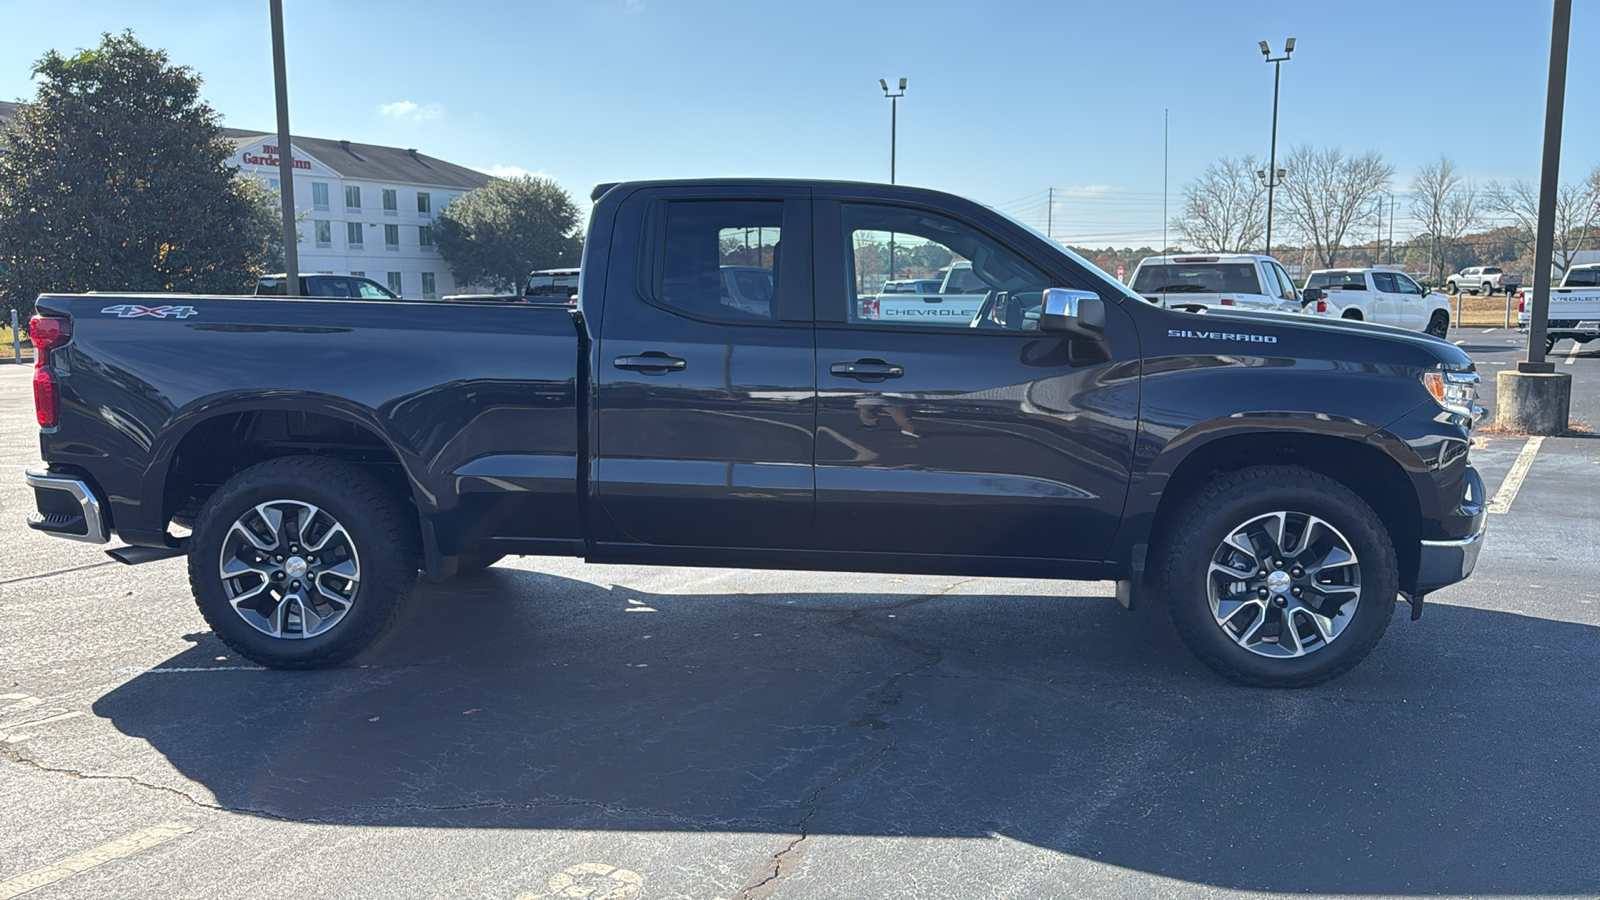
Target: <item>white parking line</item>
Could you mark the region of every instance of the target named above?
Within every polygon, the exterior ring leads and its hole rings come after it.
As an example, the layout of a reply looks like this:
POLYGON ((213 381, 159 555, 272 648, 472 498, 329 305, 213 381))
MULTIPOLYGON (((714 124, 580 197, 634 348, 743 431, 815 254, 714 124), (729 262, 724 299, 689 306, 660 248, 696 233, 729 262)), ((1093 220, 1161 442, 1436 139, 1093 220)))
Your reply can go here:
POLYGON ((1486 335, 1492 333, 1498 329, 1495 328, 1489 328, 1482 333, 1486 335))
POLYGON ((1577 341, 1573 341, 1570 349, 1563 364, 1572 365, 1577 357, 1581 345, 1577 341))
POLYGON ((1459 339, 1461 340, 1457 340, 1453 341, 1454 344, 1459 346, 1463 344, 1464 343, 1464 339, 1459 339))
POLYGON ((1530 438, 1519 453, 1503 483, 1489 504, 1488 509, 1489 514, 1504 514, 1508 512, 1544 440, 1543 436, 1535 436, 1530 438))
POLYGON ((144 829, 119 839, 22 874, 0 883, 0 900, 7 900, 63 880, 106 863, 121 859, 194 831, 197 826, 176 822, 169 822, 150 828, 144 829))

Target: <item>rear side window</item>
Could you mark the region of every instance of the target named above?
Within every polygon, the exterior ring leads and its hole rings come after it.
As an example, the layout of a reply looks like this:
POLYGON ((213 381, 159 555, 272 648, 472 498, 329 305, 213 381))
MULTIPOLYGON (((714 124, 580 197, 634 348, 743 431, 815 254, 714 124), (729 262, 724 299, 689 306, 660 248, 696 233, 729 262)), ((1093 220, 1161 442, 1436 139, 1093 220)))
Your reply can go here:
POLYGON ((1563 281, 1563 286, 1572 287, 1600 286, 1600 269, 1574 269, 1569 271, 1563 281))
POLYGON ((662 306, 694 317, 744 323, 775 320, 777 311, 772 308, 782 264, 782 201, 670 201, 666 204, 663 248, 659 262, 655 298, 662 306))
POLYGON ((1135 279, 1133 290, 1138 293, 1230 293, 1259 294, 1261 290, 1253 262, 1220 263, 1168 263, 1141 267, 1135 279))
POLYGON ((308 292, 312 297, 349 298, 350 294, 348 280, 342 277, 336 278, 321 278, 313 277, 308 279, 308 292))
POLYGON ((1501 274, 1502 270, 1497 267, 1485 267, 1480 274, 1489 275, 1494 275, 1501 274))

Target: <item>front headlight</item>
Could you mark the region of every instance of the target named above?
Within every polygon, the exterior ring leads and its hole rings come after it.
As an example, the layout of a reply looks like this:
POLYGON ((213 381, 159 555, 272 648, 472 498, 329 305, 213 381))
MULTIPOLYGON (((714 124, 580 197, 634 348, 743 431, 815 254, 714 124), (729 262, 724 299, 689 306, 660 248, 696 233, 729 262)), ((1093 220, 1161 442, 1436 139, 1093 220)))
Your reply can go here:
POLYGON ((1430 371, 1423 374, 1422 382, 1429 393, 1442 408, 1450 412, 1474 419, 1477 413, 1476 398, 1480 377, 1474 372, 1430 371))

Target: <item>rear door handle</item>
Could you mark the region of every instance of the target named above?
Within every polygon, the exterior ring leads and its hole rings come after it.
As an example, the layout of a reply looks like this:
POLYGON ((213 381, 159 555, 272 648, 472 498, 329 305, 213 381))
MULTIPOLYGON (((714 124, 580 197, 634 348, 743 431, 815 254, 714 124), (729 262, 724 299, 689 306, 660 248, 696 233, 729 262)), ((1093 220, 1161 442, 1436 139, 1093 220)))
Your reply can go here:
POLYGON ((898 365, 889 364, 877 359, 865 359, 852 362, 843 362, 833 363, 830 367, 830 373, 835 376, 875 381, 890 378, 896 378, 904 376, 904 368, 898 365))
POLYGON ((679 358, 671 357, 659 351, 652 351, 639 355, 628 355, 615 357, 613 363, 616 368, 620 369, 638 371, 645 374, 658 375, 673 371, 680 371, 686 369, 686 360, 679 358))

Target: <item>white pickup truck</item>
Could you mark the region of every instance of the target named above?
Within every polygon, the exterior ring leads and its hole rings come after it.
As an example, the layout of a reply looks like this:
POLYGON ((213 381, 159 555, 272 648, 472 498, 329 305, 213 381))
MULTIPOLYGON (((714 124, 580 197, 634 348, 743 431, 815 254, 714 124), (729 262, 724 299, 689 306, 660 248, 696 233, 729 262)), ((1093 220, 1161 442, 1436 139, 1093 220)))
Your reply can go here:
POLYGON ((1131 280, 1132 289, 1157 305, 1194 312, 1225 308, 1297 312, 1302 308, 1299 294, 1280 262, 1269 256, 1246 254, 1216 253, 1148 257, 1140 261, 1131 280))
MULTIPOLYGON (((1571 339, 1582 345, 1600 337, 1600 264, 1585 264, 1569 268, 1559 286, 1551 288, 1549 314, 1547 319, 1546 352, 1550 352, 1560 339, 1571 339)), ((1525 331, 1529 326, 1531 315, 1528 309, 1532 299, 1532 288, 1517 291, 1519 330, 1525 331)))
POLYGON ((1522 275, 1505 273, 1499 266, 1482 266, 1468 268, 1447 278, 1446 287, 1447 293, 1454 295, 1463 291, 1469 294, 1491 296, 1498 291, 1513 293, 1521 287, 1522 275))
POLYGON ((1343 268, 1312 271, 1305 284, 1305 311, 1314 315, 1372 322, 1425 333, 1442 338, 1447 334, 1450 320, 1449 301, 1444 295, 1424 289, 1408 275, 1397 270, 1378 268, 1343 268))
POLYGON ((915 325, 969 324, 984 305, 990 289, 974 272, 970 261, 956 261, 944 271, 942 280, 912 279, 888 281, 876 296, 863 298, 863 317, 915 325))

